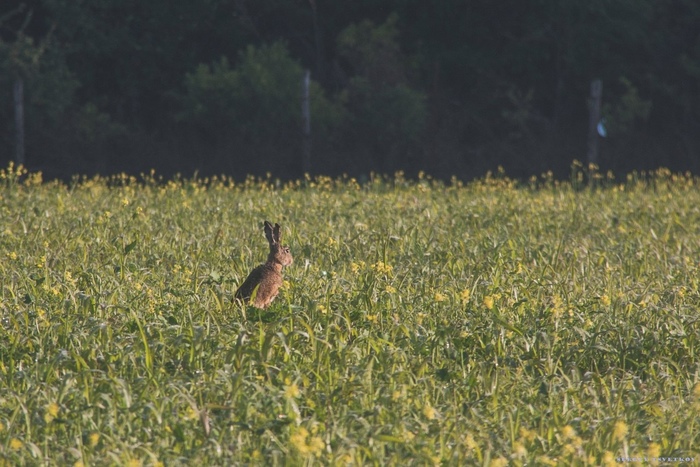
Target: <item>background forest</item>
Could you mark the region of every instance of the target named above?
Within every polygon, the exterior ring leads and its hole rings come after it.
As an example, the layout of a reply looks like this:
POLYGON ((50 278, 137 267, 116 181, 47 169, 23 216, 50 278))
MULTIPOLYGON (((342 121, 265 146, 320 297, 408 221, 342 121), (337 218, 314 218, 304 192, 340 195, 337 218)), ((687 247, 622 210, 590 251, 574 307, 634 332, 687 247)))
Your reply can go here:
POLYGON ((585 160, 588 125, 587 101, 591 79, 603 80, 603 113, 609 134, 601 145, 600 166, 618 173, 665 166, 675 170, 700 171, 700 3, 695 0, 504 0, 443 0, 436 2, 412 0, 26 0, 0 4, 0 164, 5 165, 16 156, 13 82, 24 81, 26 165, 51 177, 67 177, 75 173, 142 172, 153 168, 161 174, 224 173, 240 178, 252 173, 292 179, 301 176, 301 85, 304 69, 311 71, 312 173, 355 175, 404 169, 409 176, 421 170, 439 177, 471 178, 502 164, 508 174, 520 178, 550 170, 562 176, 575 158, 585 160))

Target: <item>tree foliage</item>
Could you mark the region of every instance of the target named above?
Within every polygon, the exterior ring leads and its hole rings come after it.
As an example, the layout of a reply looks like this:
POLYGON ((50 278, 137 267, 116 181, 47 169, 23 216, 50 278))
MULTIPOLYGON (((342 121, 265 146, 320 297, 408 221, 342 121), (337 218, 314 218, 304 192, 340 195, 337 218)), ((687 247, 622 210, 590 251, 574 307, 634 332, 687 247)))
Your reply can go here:
POLYGON ((0 158, 11 158, 13 127, 11 81, 20 72, 25 78, 28 162, 49 173, 138 170, 233 172, 237 174, 272 172, 281 177, 299 176, 300 83, 304 68, 312 71, 313 168, 316 172, 427 171, 440 176, 474 176, 501 164, 512 174, 524 176, 546 169, 566 169, 572 159, 584 157, 587 119, 586 95, 592 78, 604 81, 604 112, 611 131, 602 147, 601 162, 616 172, 665 164, 677 169, 700 170, 700 126, 700 6, 693 0, 504 1, 445 0, 433 4, 411 0, 338 2, 261 0, 148 1, 122 0, 11 0, 0 7, 0 158))
POLYGON ((385 22, 377 27, 369 19, 349 26, 338 35, 338 54, 350 64, 352 77, 339 97, 349 113, 349 120, 345 130, 348 141, 353 141, 356 150, 369 150, 368 159, 380 159, 376 165, 382 171, 400 170, 402 163, 398 158, 409 153, 410 147, 420 141, 426 115, 425 95, 409 86, 405 61, 398 40, 397 16, 393 14, 385 22))
MULTIPOLYGON (((180 99, 181 110, 176 117, 178 121, 199 132, 199 139, 204 140, 204 146, 215 152, 237 146, 237 152, 227 157, 235 170, 243 166, 265 169, 265 165, 279 169, 279 164, 289 172, 299 169, 299 160, 294 150, 288 152, 285 157, 274 155, 281 148, 293 148, 298 145, 300 121, 300 95, 303 67, 290 56, 285 45, 278 42, 268 46, 257 47, 250 45, 239 54, 236 67, 232 67, 227 58, 223 57, 209 65, 201 64, 192 72, 186 74, 184 82, 185 91, 180 99), (257 155, 256 162, 261 167, 256 167, 250 159, 251 154, 257 155)), ((320 86, 315 82, 311 89, 312 114, 317 118, 316 126, 320 141, 325 141, 340 123, 343 112, 326 98, 320 86)))

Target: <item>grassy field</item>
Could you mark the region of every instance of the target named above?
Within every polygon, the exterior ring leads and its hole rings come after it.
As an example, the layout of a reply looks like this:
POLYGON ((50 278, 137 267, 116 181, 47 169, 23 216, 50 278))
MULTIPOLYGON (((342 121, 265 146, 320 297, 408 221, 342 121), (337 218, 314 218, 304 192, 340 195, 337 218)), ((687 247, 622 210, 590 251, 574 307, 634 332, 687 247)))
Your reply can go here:
POLYGON ((700 459, 700 179, 663 171, 629 176, 623 183, 574 165, 571 182, 559 183, 546 175, 518 185, 499 173, 468 184, 376 178, 361 186, 353 180, 318 179, 283 185, 267 180, 235 184, 226 179, 159 181, 153 177, 76 180, 73 184, 40 183, 40 177, 9 167, 0 174, 0 465, 229 465, 233 464, 568 465, 614 465, 626 457, 700 459), (245 309, 231 300, 233 293, 252 267, 266 259, 262 220, 278 221, 295 257, 279 297, 268 310, 245 309))

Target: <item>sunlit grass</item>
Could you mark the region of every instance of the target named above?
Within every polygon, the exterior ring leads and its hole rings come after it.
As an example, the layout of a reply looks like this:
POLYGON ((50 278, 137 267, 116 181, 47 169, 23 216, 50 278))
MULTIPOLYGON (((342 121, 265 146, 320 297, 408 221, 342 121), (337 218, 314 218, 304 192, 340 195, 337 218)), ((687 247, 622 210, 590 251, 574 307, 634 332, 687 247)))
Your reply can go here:
POLYGON ((73 465, 270 464, 345 464, 613 465, 618 457, 697 457, 700 450, 700 327, 698 273, 700 262, 700 180, 666 171, 630 175, 624 182, 574 165, 571 182, 558 182, 546 174, 521 185, 498 173, 470 183, 442 183, 425 176, 414 182, 376 177, 361 185, 351 179, 309 179, 284 185, 269 179, 235 183, 227 178, 163 181, 153 176, 79 179, 68 185, 41 182, 40 176, 12 167, 0 172, 0 463, 73 465), (280 295, 268 311, 243 310, 231 300, 236 287, 267 254, 261 220, 279 222, 295 257, 280 295))

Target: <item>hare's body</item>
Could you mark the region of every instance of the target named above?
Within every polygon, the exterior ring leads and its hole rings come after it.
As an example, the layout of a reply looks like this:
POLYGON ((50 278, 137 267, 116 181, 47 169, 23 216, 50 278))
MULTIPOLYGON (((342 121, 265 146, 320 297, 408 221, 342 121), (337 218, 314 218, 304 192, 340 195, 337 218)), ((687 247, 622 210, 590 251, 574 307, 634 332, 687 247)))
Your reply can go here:
POLYGON ((282 268, 291 264, 293 259, 288 247, 281 244, 280 239, 280 224, 273 225, 265 220, 265 234, 271 249, 266 262, 254 268, 235 293, 235 297, 258 308, 267 308, 276 297, 283 282, 282 273, 282 268))
POLYGON ((282 268, 281 265, 272 266, 266 263, 260 265, 253 269, 236 293, 236 297, 245 301, 249 301, 257 286, 257 292, 255 292, 255 298, 253 305, 259 308, 266 308, 276 297, 283 282, 281 272, 282 268))

